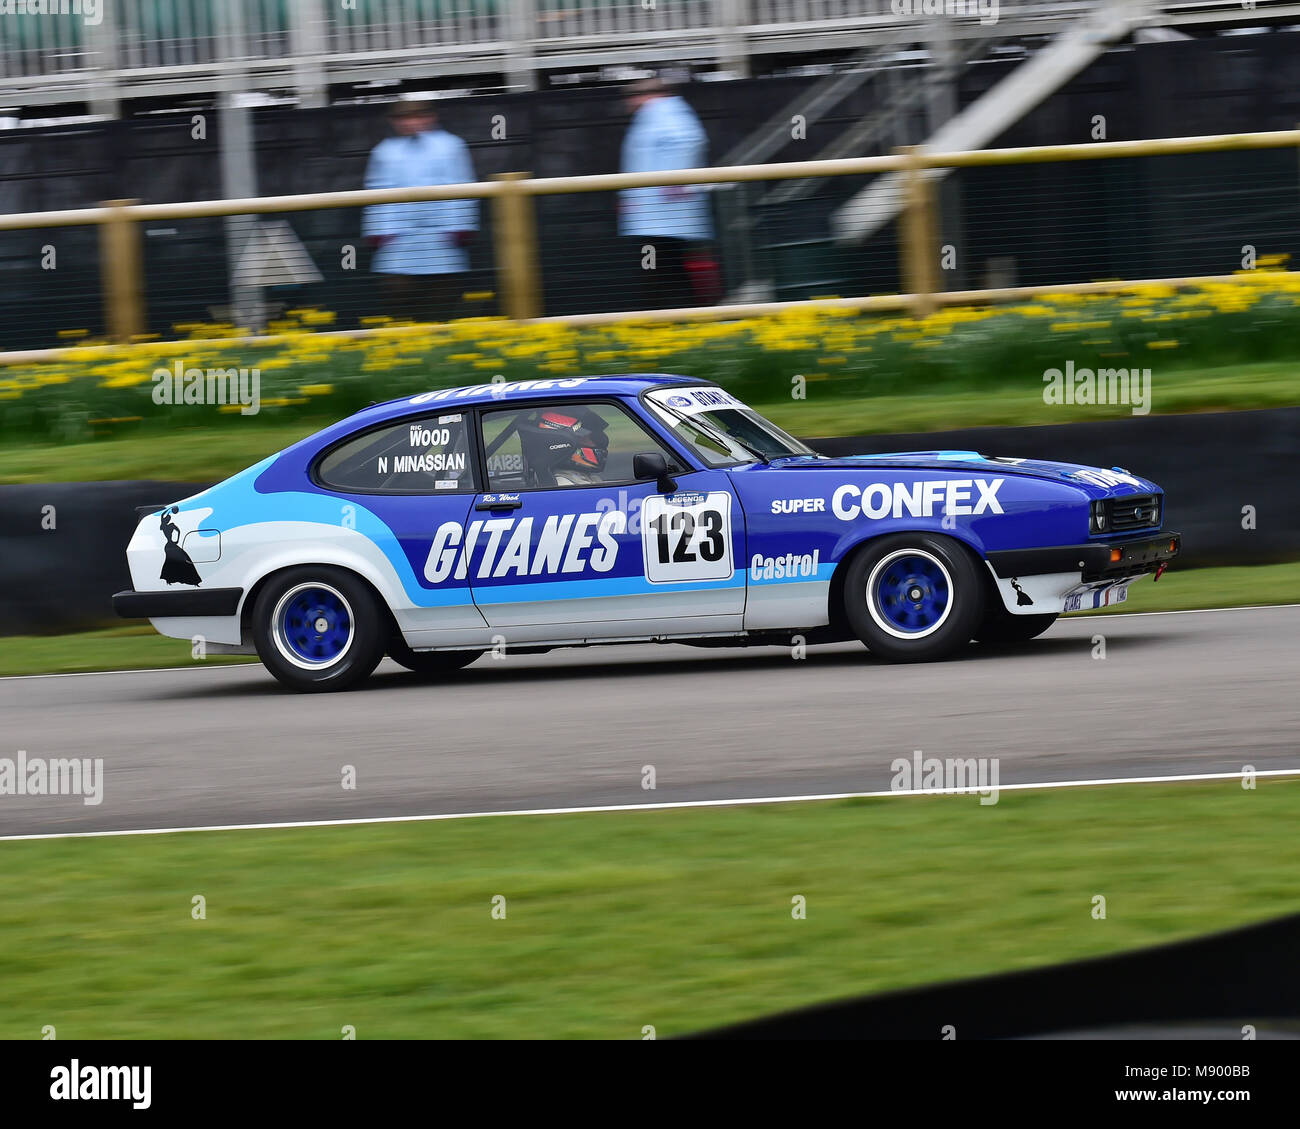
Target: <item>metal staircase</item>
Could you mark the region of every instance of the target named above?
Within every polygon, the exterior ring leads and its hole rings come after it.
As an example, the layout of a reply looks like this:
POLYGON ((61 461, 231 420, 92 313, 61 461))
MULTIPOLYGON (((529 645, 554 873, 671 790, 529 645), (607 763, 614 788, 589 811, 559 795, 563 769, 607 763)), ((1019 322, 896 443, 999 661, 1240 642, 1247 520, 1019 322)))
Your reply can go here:
MULTIPOLYGON (((910 120, 916 117, 916 98, 913 90, 903 77, 906 71, 896 67, 885 71, 882 77, 883 97, 878 108, 847 128, 816 153, 811 159, 827 160, 870 155, 910 142, 910 120)), ((933 80, 941 82, 953 81, 962 67, 985 57, 996 40, 974 39, 959 44, 947 60, 935 66, 933 80)), ((785 203, 805 197, 819 189, 819 184, 811 179, 781 182, 762 198, 760 203, 766 205, 785 203)))
MULTIPOLYGON (((925 140, 924 147, 933 151, 963 151, 983 148, 1054 92, 1060 89, 1114 44, 1151 21, 1160 19, 1160 6, 1150 0, 1114 0, 1082 18, 1034 54, 981 97, 939 127, 925 140)), ((902 177, 885 173, 836 212, 832 222, 836 241, 857 244, 873 235, 898 214, 902 203, 902 177)), ((949 170, 935 169, 924 174, 929 180, 943 180, 949 170)))

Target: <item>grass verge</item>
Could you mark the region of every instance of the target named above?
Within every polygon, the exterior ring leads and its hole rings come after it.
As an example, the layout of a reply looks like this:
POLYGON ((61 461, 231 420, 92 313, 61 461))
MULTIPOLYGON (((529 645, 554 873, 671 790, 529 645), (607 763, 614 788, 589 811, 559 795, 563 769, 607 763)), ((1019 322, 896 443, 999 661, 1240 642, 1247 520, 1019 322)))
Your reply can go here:
POLYGON ((48 1023, 61 1038, 339 1038, 346 1024, 361 1038, 554 1037, 640 1038, 649 1023, 661 1038, 830 999, 1085 958, 1200 935, 1292 912, 1300 895, 1300 838, 1294 835, 1297 783, 1265 778, 1251 791, 1234 782, 1003 793, 996 805, 981 806, 975 796, 884 799, 746 808, 479 819, 455 822, 0 844, 0 932, 6 939, 6 969, 0 993, 0 1038, 37 1038, 48 1023), (806 920, 791 916, 794 896, 806 897, 806 920), (1097 894, 1107 898, 1106 919, 1091 917, 1097 894), (205 920, 191 916, 194 896, 205 898, 205 920), (504 920, 491 915, 498 894, 506 900, 504 920))
POLYGON ((1163 611, 1175 611, 1274 604, 1300 603, 1300 561, 1266 565, 1222 567, 1190 570, 1176 569, 1169 571, 1157 583, 1145 577, 1133 584, 1124 603, 1090 613, 1081 613, 1069 617, 1163 611))
POLYGON ((0 676, 85 672, 92 671, 165 668, 192 665, 209 665, 255 661, 245 656, 211 656, 202 660, 193 659, 191 643, 161 636, 148 624, 131 623, 104 629, 56 635, 0 637, 0 676))
MULTIPOLYGON (((256 661, 244 656, 211 656, 202 660, 193 659, 189 642, 159 636, 149 625, 130 624, 99 630, 61 635, 0 637, 0 676, 192 666, 256 661)), ((1272 565, 1171 571, 1156 584, 1145 578, 1132 585, 1126 603, 1088 615, 1300 602, 1300 561, 1272 565)))
MULTIPOLYGON (((234 415, 194 427, 127 431, 112 438, 61 444, 27 442, 16 436, 0 452, 0 485, 58 481, 174 478, 181 472, 189 482, 218 481, 309 435, 339 418, 339 414, 317 414, 282 419, 269 415, 246 419, 234 415)), ((791 433, 803 437, 922 432, 985 426, 1030 426, 1131 417, 1131 409, 1123 405, 1047 405, 1043 401, 1041 380, 1013 373, 999 381, 971 388, 937 381, 897 392, 868 395, 824 394, 815 383, 808 387, 806 399, 755 400, 753 407, 791 433)), ((1269 362, 1163 372, 1156 383, 1155 414, 1276 408, 1300 403, 1294 363, 1269 362)), ((1047 452, 1028 450, 1016 453, 1045 458, 1047 452)))

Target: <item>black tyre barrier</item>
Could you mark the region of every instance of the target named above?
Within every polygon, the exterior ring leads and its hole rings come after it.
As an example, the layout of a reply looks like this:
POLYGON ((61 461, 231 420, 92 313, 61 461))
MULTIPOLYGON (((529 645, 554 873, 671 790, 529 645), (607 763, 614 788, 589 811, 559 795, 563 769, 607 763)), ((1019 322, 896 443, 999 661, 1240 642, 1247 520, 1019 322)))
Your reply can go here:
POLYGON ((1295 953, 1300 950, 1300 914, 1207 937, 1068 964, 827 1003, 689 1036, 693 1038, 758 1039, 994 1039, 1037 1037, 1179 1037, 1243 1039, 1246 1027, 1255 1027, 1258 1037, 1296 1038, 1300 1033, 1300 979, 1295 974, 1295 953))
POLYGON ((51 633, 124 622, 113 615, 111 594, 132 587, 124 551, 138 522, 136 506, 159 506, 191 495, 202 487, 193 484, 157 481, 112 481, 0 486, 0 635, 51 633))
POLYGON ((1184 535, 1179 567, 1263 563, 1300 557, 1300 407, 1240 412, 1133 417, 1127 419, 1043 426, 978 428, 942 432, 808 440, 821 453, 833 455, 911 450, 954 449, 974 450, 988 456, 1012 456, 1125 468, 1162 486, 1167 496, 1165 526, 1184 535))
MULTIPOLYGON (((1123 467, 1159 483, 1167 491, 1166 525, 1185 535, 1179 567, 1255 563, 1300 558, 1300 407, 1245 412, 1136 417, 1130 419, 1032 427, 966 429, 957 431, 810 440, 813 447, 826 454, 873 453, 904 450, 971 449, 990 456, 1007 455, 1123 467)), ((134 509, 179 500, 203 488, 202 484, 155 481, 114 481, 0 487, 0 635, 67 631, 120 622, 112 613, 111 593, 131 587, 124 552, 137 520, 134 509)))

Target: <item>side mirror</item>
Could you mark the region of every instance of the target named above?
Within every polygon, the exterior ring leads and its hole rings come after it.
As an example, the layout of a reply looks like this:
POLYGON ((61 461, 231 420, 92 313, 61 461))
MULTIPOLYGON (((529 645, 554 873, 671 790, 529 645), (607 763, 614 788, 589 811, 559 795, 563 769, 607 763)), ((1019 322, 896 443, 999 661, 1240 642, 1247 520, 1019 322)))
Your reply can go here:
POLYGON ((666 494, 671 493, 677 489, 677 483, 669 474, 667 462, 661 452, 635 454, 633 461, 633 475, 636 480, 643 481, 654 479, 659 493, 666 494))

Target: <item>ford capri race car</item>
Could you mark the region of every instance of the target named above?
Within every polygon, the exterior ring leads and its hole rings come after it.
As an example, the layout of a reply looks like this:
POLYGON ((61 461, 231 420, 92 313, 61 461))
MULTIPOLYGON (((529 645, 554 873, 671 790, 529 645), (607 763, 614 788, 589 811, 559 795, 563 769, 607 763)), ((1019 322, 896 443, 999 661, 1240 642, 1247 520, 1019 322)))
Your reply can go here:
POLYGON ((1041 634, 1060 614, 1118 603, 1135 577, 1162 570, 1181 547, 1178 534, 1162 532, 1164 497, 1157 485, 1126 472, 949 450, 832 458, 820 456, 717 386, 678 376, 636 375, 529 381, 451 388, 370 407, 196 495, 145 513, 126 551, 134 589, 113 597, 119 615, 148 618, 163 635, 204 641, 216 652, 256 653, 277 680, 299 691, 343 690, 367 678, 385 654, 412 671, 450 674, 490 649, 525 650, 637 641, 727 645, 859 640, 878 658, 905 662, 943 659, 972 642, 1018 644, 1041 634))

